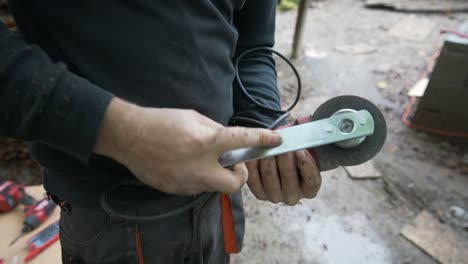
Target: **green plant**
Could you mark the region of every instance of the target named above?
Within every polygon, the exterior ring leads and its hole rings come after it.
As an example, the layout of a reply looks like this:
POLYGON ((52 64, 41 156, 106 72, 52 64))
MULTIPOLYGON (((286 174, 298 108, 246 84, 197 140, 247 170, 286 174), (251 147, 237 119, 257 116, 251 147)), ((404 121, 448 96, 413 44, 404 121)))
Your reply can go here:
POLYGON ((293 9, 297 8, 298 4, 299 4, 300 0, 281 0, 278 5, 279 10, 280 10, 284 11, 293 9))

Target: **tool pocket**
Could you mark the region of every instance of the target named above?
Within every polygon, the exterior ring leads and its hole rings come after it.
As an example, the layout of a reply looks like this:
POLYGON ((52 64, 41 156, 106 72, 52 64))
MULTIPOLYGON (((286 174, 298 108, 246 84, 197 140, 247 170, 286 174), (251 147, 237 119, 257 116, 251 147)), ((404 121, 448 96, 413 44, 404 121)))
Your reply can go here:
POLYGON ((135 239, 136 226, 123 221, 116 221, 110 218, 105 212, 82 209, 71 206, 70 212, 61 211, 60 228, 60 240, 62 247, 62 257, 63 263, 78 264, 89 264, 98 263, 102 264, 121 263, 138 263, 138 258, 135 239))
POLYGON ((75 207, 68 212, 61 211, 61 216, 59 224, 60 226, 60 237, 65 239, 76 246, 81 247, 89 247, 99 240, 107 230, 111 222, 110 218, 104 211, 95 211, 81 210, 75 207))
POLYGON ((193 246, 198 250, 198 254, 203 254, 204 261, 207 263, 229 263, 229 256, 225 251, 223 232, 222 213, 221 198, 220 193, 212 196, 209 200, 199 206, 196 210, 194 217, 195 221, 194 238, 195 242, 193 246))

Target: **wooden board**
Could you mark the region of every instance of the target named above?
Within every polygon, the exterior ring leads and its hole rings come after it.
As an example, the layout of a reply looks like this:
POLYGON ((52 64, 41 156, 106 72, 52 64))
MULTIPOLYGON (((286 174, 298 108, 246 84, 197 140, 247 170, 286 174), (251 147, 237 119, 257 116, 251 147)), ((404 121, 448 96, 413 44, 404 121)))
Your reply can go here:
POLYGON ((424 210, 420 213, 417 216, 412 222, 404 227, 401 231, 402 235, 411 242, 438 261, 443 264, 468 264, 468 243, 461 238, 448 226, 442 224, 428 212, 424 210))
MULTIPOLYGON (((57 206, 50 218, 37 229, 24 236, 9 248, 8 245, 20 231, 24 219, 23 208, 21 205, 16 208, 11 212, 4 214, 0 214, 0 233, 2 234, 0 237, 0 257, 7 256, 5 264, 10 264, 15 257, 18 261, 15 263, 23 263, 23 260, 27 253, 27 248, 25 248, 26 242, 32 236, 59 219, 60 215, 60 208, 57 206), (18 253, 14 251, 21 249, 18 253)), ((29 263, 34 264, 57 264, 61 263, 61 253, 60 242, 58 241, 41 253, 29 263)), ((26 192, 38 200, 43 198, 45 192, 42 185, 38 186, 26 187, 26 192)))
POLYGON ((365 4, 369 7, 381 7, 404 11, 409 11, 432 12, 439 12, 462 11, 468 11, 468 1, 464 0, 366 0, 365 4))
POLYGON ((350 177, 354 179, 364 179, 379 178, 383 176, 381 172, 376 168, 374 163, 372 159, 368 161, 359 165, 345 167, 345 169, 350 177))

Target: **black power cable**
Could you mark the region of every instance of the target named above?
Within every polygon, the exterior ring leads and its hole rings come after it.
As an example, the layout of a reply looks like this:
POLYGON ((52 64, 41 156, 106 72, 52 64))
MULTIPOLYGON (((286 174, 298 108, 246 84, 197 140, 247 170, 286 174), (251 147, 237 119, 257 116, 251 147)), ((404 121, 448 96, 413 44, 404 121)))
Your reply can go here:
POLYGON ((299 102, 302 89, 302 84, 300 76, 297 70, 290 60, 282 54, 275 50, 269 47, 257 47, 255 48, 249 49, 240 54, 235 61, 234 65, 235 69, 235 79, 241 91, 246 98, 257 106, 264 110, 269 111, 276 113, 283 114, 292 110, 297 104, 299 102), (281 58, 287 63, 294 73, 296 77, 297 81, 297 94, 295 99, 293 103, 285 110, 277 109, 266 106, 251 96, 246 89, 243 84, 239 75, 239 64, 242 59, 247 55, 256 51, 264 51, 271 52, 275 54, 281 58))
POLYGON ((275 50, 269 47, 257 47, 255 48, 249 49, 240 54, 236 59, 234 63, 235 71, 235 79, 241 92, 245 98, 255 105, 263 110, 271 112, 278 114, 283 114, 276 120, 271 124, 267 124, 263 122, 253 119, 244 117, 237 116, 233 116, 231 120, 244 122, 250 123, 256 126, 270 129, 274 129, 286 119, 290 116, 290 112, 297 104, 299 102, 302 90, 302 83, 300 75, 295 67, 289 59, 282 54, 275 50), (239 70, 239 65, 242 59, 247 55, 256 51, 265 51, 270 52, 278 56, 286 62, 296 76, 297 84, 297 93, 294 102, 285 110, 271 108, 263 104, 250 95, 246 88, 244 86, 241 80, 239 70))

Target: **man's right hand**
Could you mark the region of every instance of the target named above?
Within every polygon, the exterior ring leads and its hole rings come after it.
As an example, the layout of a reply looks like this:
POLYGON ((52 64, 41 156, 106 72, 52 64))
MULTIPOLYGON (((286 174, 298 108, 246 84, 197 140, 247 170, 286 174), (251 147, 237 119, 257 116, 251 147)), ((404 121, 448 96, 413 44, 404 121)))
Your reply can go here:
POLYGON ((170 193, 190 195, 208 191, 219 191, 229 193, 237 192, 247 180, 249 174, 244 164, 236 164, 231 170, 223 168, 218 161, 219 157, 225 152, 236 148, 261 146, 270 147, 277 146, 282 142, 278 133, 264 129, 258 129, 234 127, 225 127, 192 110, 153 108, 140 107, 114 98, 110 104, 104 117, 101 130, 98 136, 95 149, 96 153, 110 157, 126 166, 139 180, 148 185, 159 190, 170 193))

